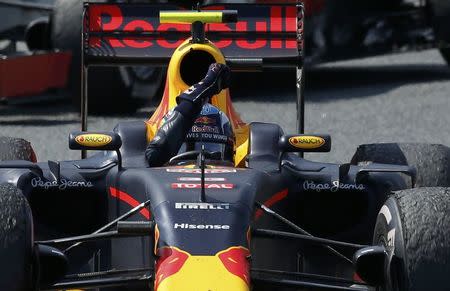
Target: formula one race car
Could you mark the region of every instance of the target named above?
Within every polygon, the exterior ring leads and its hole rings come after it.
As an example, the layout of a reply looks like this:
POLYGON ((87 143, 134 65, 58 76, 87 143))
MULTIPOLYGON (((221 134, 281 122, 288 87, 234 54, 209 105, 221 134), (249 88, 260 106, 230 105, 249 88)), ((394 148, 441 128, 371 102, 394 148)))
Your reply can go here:
MULTIPOLYGON (((176 97, 202 78, 211 63, 226 63, 233 69, 253 69, 266 66, 279 67, 294 65, 297 69, 299 119, 302 120, 302 43, 303 6, 295 1, 264 1, 264 5, 239 4, 207 6, 190 11, 170 11, 169 5, 86 3, 84 8, 83 37, 83 77, 85 82, 88 66, 110 64, 155 63, 170 60, 165 91, 161 103, 149 120, 119 123, 112 132, 87 132, 87 113, 83 111, 83 131, 71 133, 68 147, 79 150, 95 150, 100 152, 82 160, 37 162, 30 144, 20 139, 0 138, 0 229, 0 290, 64 290, 68 289, 224 291, 329 289, 334 290, 427 290, 447 290, 450 286, 450 239, 448 233, 450 226, 450 148, 440 145, 404 144, 376 144, 359 146, 350 164, 318 163, 301 158, 304 152, 327 152, 332 147, 329 135, 303 134, 286 135, 278 125, 258 122, 244 123, 233 108, 229 90, 223 90, 212 98, 211 103, 227 115, 235 135, 233 162, 223 161, 203 148, 190 152, 181 152, 162 167, 149 167, 144 152, 169 111, 176 105, 176 97), (212 33, 211 39, 219 37, 221 42, 214 44, 204 36, 208 25, 221 26, 224 22, 235 23, 237 30, 212 33), (181 43, 172 43, 171 27, 190 30, 193 35, 181 43), (153 33, 152 28, 157 17, 167 29, 167 34, 153 33), (166 44, 168 50, 152 50, 154 41, 166 44), (169 47, 176 50, 168 55, 169 47)), ((88 99, 84 82, 83 107, 88 99)))

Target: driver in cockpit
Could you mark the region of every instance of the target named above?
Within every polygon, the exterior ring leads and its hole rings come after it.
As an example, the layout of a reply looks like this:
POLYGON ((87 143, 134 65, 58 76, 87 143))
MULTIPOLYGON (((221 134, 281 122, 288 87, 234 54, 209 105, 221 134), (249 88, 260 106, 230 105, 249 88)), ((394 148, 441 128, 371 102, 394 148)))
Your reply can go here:
POLYGON ((235 141, 232 127, 229 120, 225 114, 213 105, 209 104, 210 98, 219 93, 224 89, 228 88, 230 84, 230 69, 224 64, 215 63, 210 66, 205 78, 182 93, 177 98, 178 105, 164 117, 162 126, 158 130, 154 138, 149 143, 145 152, 145 156, 150 166, 155 167, 164 165, 173 157, 181 152, 186 154, 186 160, 190 152, 194 154, 199 152, 202 147, 208 152, 210 158, 225 161, 232 161, 235 141))

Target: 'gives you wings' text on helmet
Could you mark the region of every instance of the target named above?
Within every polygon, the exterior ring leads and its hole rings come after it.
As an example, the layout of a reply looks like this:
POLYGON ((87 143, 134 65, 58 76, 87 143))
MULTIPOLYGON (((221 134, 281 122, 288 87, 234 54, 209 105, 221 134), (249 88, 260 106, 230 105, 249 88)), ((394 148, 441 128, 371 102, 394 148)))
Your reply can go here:
POLYGON ((197 118, 194 119, 194 123, 187 135, 185 141, 185 151, 201 150, 203 145, 206 151, 216 154, 220 153, 220 160, 233 161, 234 145, 235 139, 231 124, 228 118, 224 113, 214 106, 208 103, 203 106, 201 111, 197 118))

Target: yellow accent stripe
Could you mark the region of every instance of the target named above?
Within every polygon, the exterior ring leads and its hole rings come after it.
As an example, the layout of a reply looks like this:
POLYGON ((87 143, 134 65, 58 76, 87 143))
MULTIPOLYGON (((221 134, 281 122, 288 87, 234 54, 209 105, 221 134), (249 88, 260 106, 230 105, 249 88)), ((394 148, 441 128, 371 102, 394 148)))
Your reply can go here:
POLYGON ((223 12, 211 11, 204 12, 190 11, 186 12, 174 11, 160 11, 160 23, 188 24, 190 24, 199 21, 203 23, 222 23, 223 16, 223 12))

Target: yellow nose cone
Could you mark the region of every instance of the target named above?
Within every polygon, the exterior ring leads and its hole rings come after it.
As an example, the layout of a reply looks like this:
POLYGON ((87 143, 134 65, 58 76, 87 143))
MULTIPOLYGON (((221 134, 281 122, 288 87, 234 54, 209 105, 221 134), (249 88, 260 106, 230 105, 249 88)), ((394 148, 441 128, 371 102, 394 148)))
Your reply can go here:
POLYGON ((162 291, 249 291, 249 277, 248 250, 240 247, 234 247, 221 252, 213 256, 185 256, 176 253, 179 249, 165 259, 163 263, 159 262, 155 280, 155 291, 162 291), (177 272, 169 265, 173 264, 177 272), (181 267, 180 262, 183 262, 181 267))

